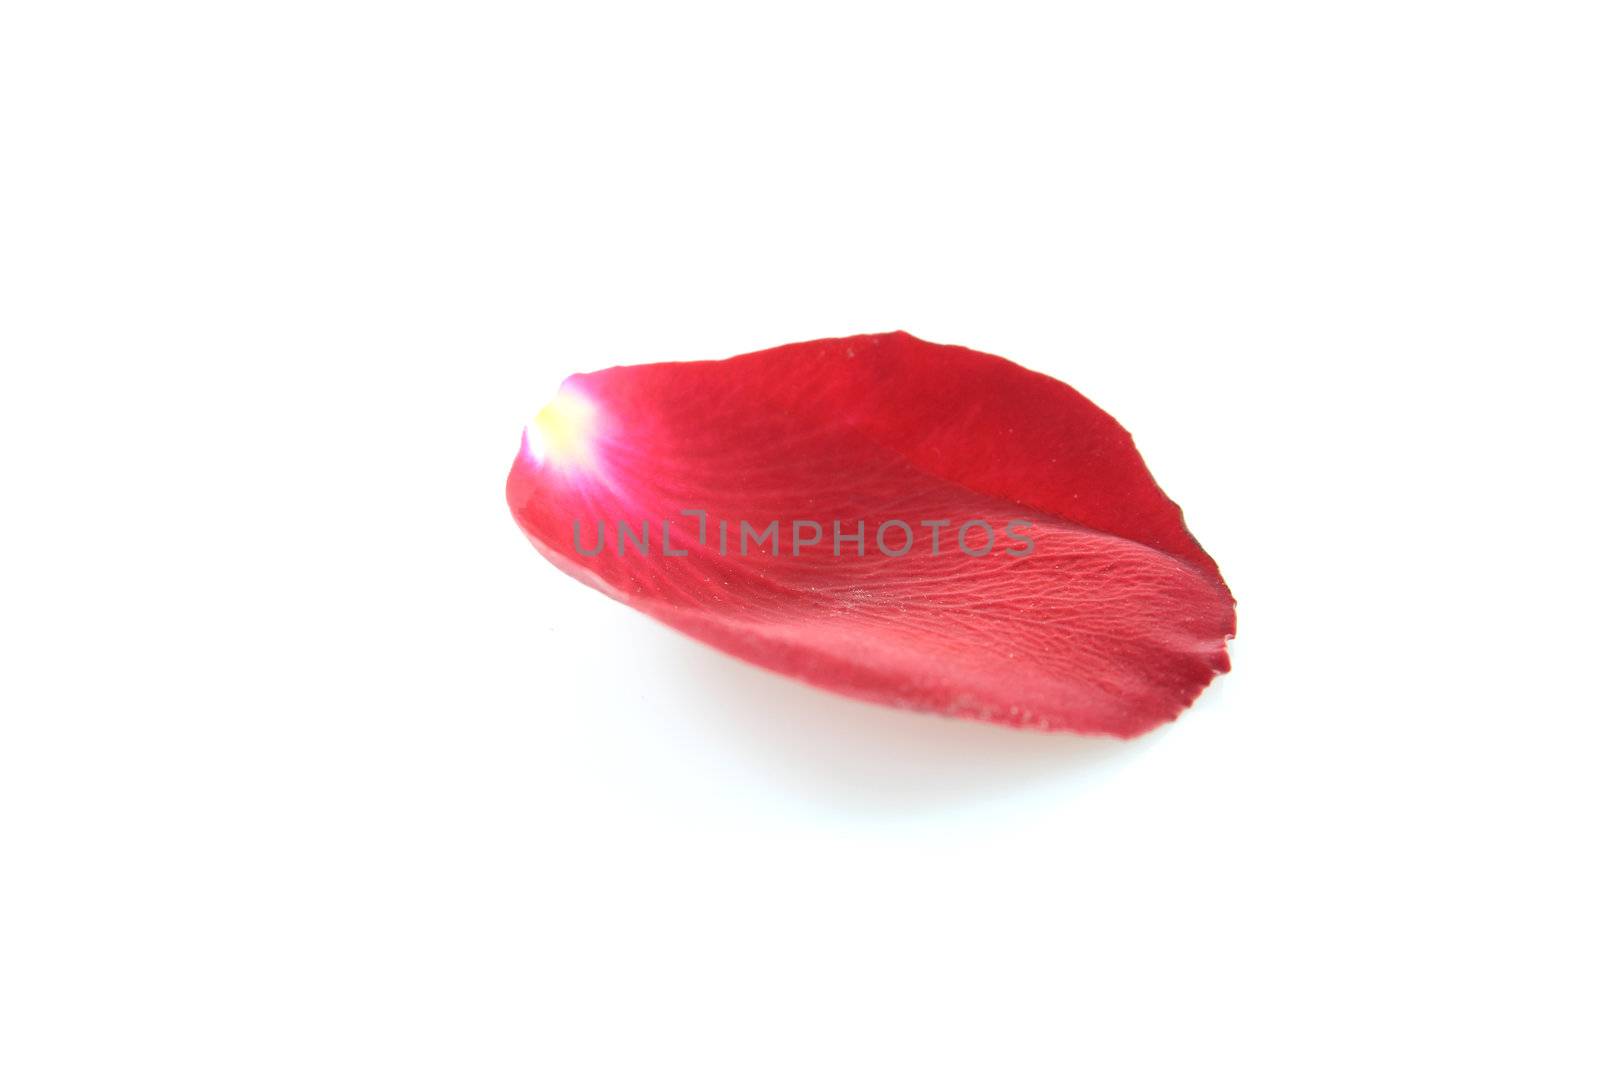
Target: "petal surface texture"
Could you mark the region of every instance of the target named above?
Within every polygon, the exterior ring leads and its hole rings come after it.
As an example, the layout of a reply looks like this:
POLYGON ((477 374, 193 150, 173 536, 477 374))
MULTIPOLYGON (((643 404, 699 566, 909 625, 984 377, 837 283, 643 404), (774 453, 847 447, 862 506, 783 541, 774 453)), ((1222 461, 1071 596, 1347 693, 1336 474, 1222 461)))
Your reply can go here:
POLYGON ((652 617, 735 656, 827 689, 884 704, 1029 728, 1131 737, 1176 717, 1229 663, 1226 644, 1235 627, 1234 601, 1215 564, 1187 530, 1180 510, 1156 485, 1124 428, 1072 388, 995 356, 895 333, 805 342, 723 360, 629 366, 573 376, 530 426, 507 482, 508 501, 517 523, 541 552, 568 573, 652 617))

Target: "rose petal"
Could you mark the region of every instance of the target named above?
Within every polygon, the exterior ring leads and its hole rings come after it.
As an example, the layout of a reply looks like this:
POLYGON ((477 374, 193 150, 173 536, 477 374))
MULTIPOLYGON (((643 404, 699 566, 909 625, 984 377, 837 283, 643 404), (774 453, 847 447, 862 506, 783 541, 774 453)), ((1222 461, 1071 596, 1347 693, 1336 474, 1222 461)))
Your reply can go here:
POLYGON ((1233 600, 1214 563, 1188 532, 1179 509, 1156 486, 1125 429, 1070 387, 994 356, 896 333, 806 342, 724 360, 621 367, 572 377, 530 428, 509 476, 506 494, 516 520, 536 547, 562 569, 638 610, 738 657, 831 690, 891 705, 1041 729, 1134 736, 1173 718, 1229 665, 1225 642, 1234 632, 1233 600), (995 532, 987 554, 982 526, 968 526, 964 550, 954 541, 960 525, 982 520, 995 532), (749 538, 778 521, 777 553, 749 538), (648 525, 648 556, 638 546, 648 525))

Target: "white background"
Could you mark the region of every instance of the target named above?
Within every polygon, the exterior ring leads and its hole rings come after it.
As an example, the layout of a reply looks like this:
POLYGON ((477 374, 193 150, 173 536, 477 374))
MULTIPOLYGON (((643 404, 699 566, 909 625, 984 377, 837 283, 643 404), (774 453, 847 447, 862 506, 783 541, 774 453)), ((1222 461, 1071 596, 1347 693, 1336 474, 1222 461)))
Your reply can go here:
POLYGON ((1592 4, 1001 4, 20 4, 0 15, 0 424, 5 508, 0 617, 0 1059, 9 1064, 1039 1063, 1596 1062, 1596 761, 1592 415, 1597 344, 1597 47, 1592 4), (716 357, 818 336, 898 328, 999 353, 1068 380, 1122 420, 1238 594, 1235 666, 1176 724, 1133 744, 1029 735, 877 709, 817 693, 706 650, 563 577, 523 542, 501 496, 521 427, 567 373, 621 362, 716 357))

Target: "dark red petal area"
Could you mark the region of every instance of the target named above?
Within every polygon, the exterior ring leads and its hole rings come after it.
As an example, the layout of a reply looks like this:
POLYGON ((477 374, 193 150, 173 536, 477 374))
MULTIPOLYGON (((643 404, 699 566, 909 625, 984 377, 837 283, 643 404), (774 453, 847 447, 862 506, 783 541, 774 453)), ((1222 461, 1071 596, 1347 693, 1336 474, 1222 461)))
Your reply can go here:
MULTIPOLYGON (((1233 600, 1216 566, 1186 529, 1180 510, 1155 484, 1124 428, 1070 387, 997 357, 896 333, 806 342, 724 360, 622 367, 571 377, 530 431, 508 477, 507 497, 516 520, 538 549, 564 570, 639 610, 734 655, 831 690, 892 705, 1033 728, 1134 736, 1177 716, 1228 663, 1226 640, 1235 631, 1233 600), (959 525, 980 520, 996 532, 990 552, 971 556, 954 542, 959 525), (778 522, 778 552, 739 537, 743 523, 758 532, 778 522), (648 523, 649 554, 616 536, 619 519, 636 535, 648 523), (663 522, 670 522, 670 555, 663 553, 663 522), (605 547, 592 555, 602 525, 605 547)), ((966 543, 974 552, 985 544, 982 526, 972 525, 966 543)))

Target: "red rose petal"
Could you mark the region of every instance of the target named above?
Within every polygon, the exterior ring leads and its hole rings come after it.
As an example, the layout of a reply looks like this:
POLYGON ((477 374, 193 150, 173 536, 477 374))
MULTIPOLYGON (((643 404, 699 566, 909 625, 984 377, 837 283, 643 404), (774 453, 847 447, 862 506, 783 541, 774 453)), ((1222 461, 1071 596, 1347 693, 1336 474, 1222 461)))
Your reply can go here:
MULTIPOLYGON (((1154 483, 1125 429, 1070 387, 994 356, 894 333, 795 344, 726 360, 622 367, 572 377, 530 430, 508 478, 507 495, 514 517, 536 547, 562 569, 639 610, 736 656, 828 689, 882 703, 1026 727, 1132 737, 1177 716, 1228 663, 1226 639, 1234 633, 1233 600, 1213 561, 1187 531, 1180 511, 1154 483), (972 556, 955 544, 958 526, 978 519, 995 530, 989 553, 972 556), (778 521, 778 554, 748 539, 741 554, 741 522, 758 532, 778 521), (648 556, 637 546, 648 523, 648 556), (730 529, 723 555, 720 522, 730 529)), ((972 525, 965 542, 973 553, 986 543, 982 526, 972 525)))

